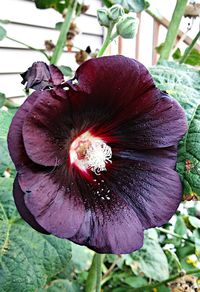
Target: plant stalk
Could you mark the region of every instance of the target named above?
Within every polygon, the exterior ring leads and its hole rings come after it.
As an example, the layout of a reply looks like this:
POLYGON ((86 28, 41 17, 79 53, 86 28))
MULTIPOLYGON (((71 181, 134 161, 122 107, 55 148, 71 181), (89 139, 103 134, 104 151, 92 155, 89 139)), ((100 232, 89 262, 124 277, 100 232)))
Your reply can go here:
POLYGON ((173 232, 160 227, 159 227, 155 229, 157 229, 157 230, 163 233, 171 235, 174 237, 178 238, 191 243, 194 244, 194 241, 190 239, 186 238, 185 238, 182 236, 178 234, 173 232))
POLYGON ((180 63, 184 63, 187 59, 193 48, 195 44, 198 40, 200 37, 200 31, 199 31, 191 43, 187 48, 184 53, 181 59, 180 58, 180 63))
POLYGON ((86 282, 85 292, 92 292, 97 291, 95 292, 100 292, 101 288, 102 274, 102 268, 103 260, 105 255, 104 255, 96 253, 95 252, 91 266, 89 270, 88 276, 86 282))
POLYGON ((96 292, 100 292, 101 291, 101 287, 102 273, 102 263, 103 261, 102 254, 96 254, 96 271, 97 275, 96 280, 96 292))
POLYGON ((182 16, 184 15, 185 10, 188 0, 177 0, 175 8, 173 13, 172 18, 170 22, 164 45, 161 51, 160 55, 159 62, 164 60, 168 60, 171 51, 175 42, 178 31, 182 16))
POLYGON ((107 30, 106 38, 105 39, 103 43, 101 48, 98 53, 98 57, 101 57, 102 56, 109 45, 114 39, 117 35, 115 34, 112 35, 112 32, 114 25, 111 25, 107 30))
POLYGON ((23 45, 32 50, 37 51, 41 53, 49 60, 49 56, 41 49, 38 49, 29 45, 25 43, 15 39, 8 36, 5 37, 10 40, 19 44, 23 45))
POLYGON ((59 37, 58 38, 57 43, 52 56, 51 59, 51 64, 57 64, 62 53, 64 45, 66 40, 66 36, 69 30, 70 24, 78 2, 77 0, 72 0, 69 5, 67 10, 67 14, 61 28, 59 37))
POLYGON ((150 290, 154 288, 156 288, 162 285, 164 285, 173 281, 185 275, 189 275, 193 274, 200 273, 200 269, 192 269, 194 270, 184 271, 186 272, 181 271, 178 273, 174 275, 163 281, 157 283, 153 283, 149 285, 144 286, 135 290, 139 292, 139 291, 143 292, 144 290, 148 288, 150 290))

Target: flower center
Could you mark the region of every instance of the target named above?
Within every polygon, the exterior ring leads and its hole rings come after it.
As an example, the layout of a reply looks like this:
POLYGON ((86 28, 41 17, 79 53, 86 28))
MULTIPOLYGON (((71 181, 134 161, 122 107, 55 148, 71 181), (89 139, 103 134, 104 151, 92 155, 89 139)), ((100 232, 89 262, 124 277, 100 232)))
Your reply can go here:
POLYGON ((91 135, 89 131, 87 131, 75 139, 71 145, 70 150, 70 160, 71 164, 74 164, 79 167, 82 171, 86 171, 88 168, 96 174, 99 175, 101 171, 106 171, 106 164, 108 163, 112 163, 111 159, 112 157, 112 152, 111 147, 106 144, 101 138, 91 135))

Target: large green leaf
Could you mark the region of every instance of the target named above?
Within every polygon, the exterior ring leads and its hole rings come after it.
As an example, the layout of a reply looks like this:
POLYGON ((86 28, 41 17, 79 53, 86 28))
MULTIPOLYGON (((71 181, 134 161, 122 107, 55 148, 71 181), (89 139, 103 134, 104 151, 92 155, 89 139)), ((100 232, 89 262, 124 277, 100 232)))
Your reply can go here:
POLYGON ((169 276, 169 271, 168 262, 166 256, 161 247, 158 241, 148 236, 148 232, 146 232, 145 237, 144 244, 142 248, 138 251, 131 254, 132 260, 132 262, 129 261, 129 264, 136 275, 139 275, 144 274, 146 277, 156 281, 162 281, 168 278, 169 276))
POLYGON ((47 281, 66 268, 71 257, 71 252, 70 243, 66 240, 59 239, 53 236, 43 235, 35 231, 19 217, 12 198, 12 188, 13 178, 0 178, 0 287, 0 291, 4 292, 17 292, 26 291, 31 292, 46 285, 47 281))
POLYGON ((81 290, 76 283, 73 283, 68 280, 64 279, 59 279, 54 281, 53 281, 44 289, 39 289, 38 292, 80 292, 81 290))
POLYGON ((180 174, 184 185, 184 194, 186 197, 195 195, 200 199, 200 71, 195 70, 188 66, 172 63, 166 63, 165 65, 161 65, 151 68, 150 70, 158 87, 162 90, 166 91, 176 99, 181 104, 185 111, 188 121, 188 131, 182 140, 179 144, 177 166, 177 170, 180 174))
POLYGON ((5 169, 8 168, 12 170, 14 170, 14 166, 9 155, 7 147, 7 135, 9 127, 13 117, 13 111, 9 110, 6 111, 2 109, 0 109, 0 175, 2 175, 5 169))
POLYGON ((118 4, 122 5, 124 9, 128 12, 134 12, 138 13, 145 9, 149 6, 149 3, 145 0, 103 0, 103 2, 107 7, 111 7, 113 5, 118 4))

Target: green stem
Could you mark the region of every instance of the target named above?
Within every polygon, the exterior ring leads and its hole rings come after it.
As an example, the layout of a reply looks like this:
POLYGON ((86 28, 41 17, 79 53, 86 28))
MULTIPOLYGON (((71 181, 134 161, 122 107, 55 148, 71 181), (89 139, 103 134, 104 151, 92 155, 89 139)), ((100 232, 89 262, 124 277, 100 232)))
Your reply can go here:
POLYGON ((41 52, 44 56, 45 54, 45 56, 49 61, 49 57, 42 49, 38 49, 29 45, 25 43, 15 39, 8 36, 6 36, 6 38, 12 41, 25 46, 30 49, 36 51, 41 52))
POLYGON ((63 23, 61 29, 59 37, 57 41, 56 48, 55 46, 54 52, 51 58, 51 64, 57 64, 58 61, 62 53, 64 45, 66 40, 66 36, 68 32, 72 18, 74 12, 75 12, 77 4, 77 0, 72 0, 68 7, 67 12, 67 14, 63 23))
POLYGON ((104 255, 96 253, 95 252, 91 266, 89 270, 88 276, 86 282, 85 292, 95 292, 93 291, 99 292, 101 288, 102 276, 102 266, 103 260, 105 255, 104 255))
POLYGON ((96 271, 97 275, 96 280, 96 292, 100 292, 101 291, 101 287, 102 273, 102 261, 103 263, 102 255, 100 254, 96 254, 96 271))
POLYGON ((194 244, 194 241, 190 239, 186 238, 185 238, 182 236, 178 234, 173 232, 160 227, 155 229, 157 229, 157 230, 163 233, 171 235, 174 237, 178 238, 191 243, 194 244))
POLYGON ((200 273, 200 269, 192 269, 194 270, 190 270, 185 272, 182 271, 178 273, 177 274, 172 276, 165 280, 157 283, 155 283, 141 287, 135 290, 136 291, 141 291, 141 292, 148 288, 149 290, 160 286, 163 285, 164 285, 177 279, 178 278, 179 278, 185 275, 189 275, 193 274, 200 273))
POLYGON ((112 32, 114 25, 111 25, 107 30, 107 34, 105 39, 100 50, 99 49, 98 57, 101 57, 102 56, 109 45, 117 35, 115 34, 112 35, 112 32))
POLYGON ((180 60, 180 63, 184 63, 187 59, 193 48, 195 44, 198 40, 200 37, 200 31, 199 31, 191 43, 185 51, 184 54, 180 60))
POLYGON ((178 31, 182 16, 184 15, 185 10, 188 0, 177 0, 177 1, 172 17, 171 22, 170 22, 167 34, 160 56, 159 61, 166 60, 169 58, 171 50, 172 50, 174 44, 178 31))

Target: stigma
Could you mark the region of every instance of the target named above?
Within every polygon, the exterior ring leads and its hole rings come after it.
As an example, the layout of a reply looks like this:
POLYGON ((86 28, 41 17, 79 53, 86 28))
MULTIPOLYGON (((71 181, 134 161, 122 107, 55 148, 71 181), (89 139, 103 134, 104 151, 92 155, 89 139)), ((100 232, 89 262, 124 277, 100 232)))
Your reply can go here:
POLYGON ((72 143, 70 147, 70 163, 75 165, 82 171, 87 172, 87 170, 91 170, 93 172, 97 175, 99 175, 103 171, 107 171, 107 165, 108 163, 112 163, 111 159, 112 157, 112 151, 111 147, 106 144, 101 138, 93 136, 89 131, 87 131, 76 138, 72 143))

